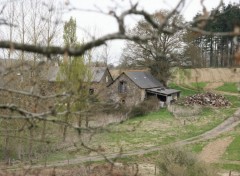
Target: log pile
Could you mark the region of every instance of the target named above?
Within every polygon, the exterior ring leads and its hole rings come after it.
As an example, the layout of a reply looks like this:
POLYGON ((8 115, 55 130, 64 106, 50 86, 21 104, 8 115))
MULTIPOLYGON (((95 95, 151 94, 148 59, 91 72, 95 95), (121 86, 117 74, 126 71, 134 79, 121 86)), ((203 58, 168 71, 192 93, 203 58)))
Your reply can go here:
POLYGON ((209 92, 205 93, 202 93, 193 95, 186 98, 184 102, 184 105, 193 105, 195 104, 205 106, 222 107, 224 107, 231 106, 231 102, 230 102, 222 95, 217 94, 209 92))

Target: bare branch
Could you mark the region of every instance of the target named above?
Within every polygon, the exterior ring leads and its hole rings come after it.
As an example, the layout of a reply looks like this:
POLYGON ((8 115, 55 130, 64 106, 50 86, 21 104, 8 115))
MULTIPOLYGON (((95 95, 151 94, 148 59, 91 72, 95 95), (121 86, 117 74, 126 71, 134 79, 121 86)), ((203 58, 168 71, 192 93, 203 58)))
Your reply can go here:
POLYGON ((37 98, 42 99, 48 99, 57 98, 69 96, 70 95, 66 93, 60 94, 55 94, 47 96, 43 96, 38 94, 34 94, 30 92, 16 90, 7 88, 0 87, 0 91, 5 91, 11 93, 15 93, 23 95, 37 98))
POLYGON ((70 56, 80 56, 84 54, 87 51, 95 47, 105 44, 106 41, 108 41, 116 39, 123 39, 137 41, 145 41, 151 39, 151 38, 144 37, 138 36, 129 36, 123 35, 119 33, 114 33, 102 37, 84 44, 81 47, 77 48, 69 48, 65 47, 49 46, 50 47, 37 46, 29 44, 24 44, 15 42, 5 41, 0 41, 0 48, 10 49, 11 48, 18 50, 26 51, 40 54, 47 55, 47 56, 61 54, 59 55, 63 55, 66 53, 70 56))

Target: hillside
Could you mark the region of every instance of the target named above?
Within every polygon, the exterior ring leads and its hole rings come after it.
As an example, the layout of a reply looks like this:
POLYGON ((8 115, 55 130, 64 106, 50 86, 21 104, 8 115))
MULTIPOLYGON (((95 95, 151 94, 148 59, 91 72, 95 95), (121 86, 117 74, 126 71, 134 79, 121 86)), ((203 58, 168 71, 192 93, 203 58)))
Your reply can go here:
POLYGON ((202 68, 200 69, 187 69, 181 70, 183 69, 173 70, 174 76, 173 82, 179 83, 183 83, 202 82, 239 82, 240 80, 240 68, 202 68))

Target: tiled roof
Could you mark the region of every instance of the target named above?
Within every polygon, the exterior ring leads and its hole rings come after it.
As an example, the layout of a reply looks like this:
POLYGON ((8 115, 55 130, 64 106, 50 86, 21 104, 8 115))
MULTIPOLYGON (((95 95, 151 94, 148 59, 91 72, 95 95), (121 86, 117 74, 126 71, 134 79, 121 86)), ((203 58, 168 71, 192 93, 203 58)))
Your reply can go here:
POLYGON ((100 82, 102 78, 103 77, 105 72, 107 68, 108 67, 93 67, 91 68, 92 76, 91 82, 100 82))
MULTIPOLYGON (((108 67, 92 67, 90 68, 91 74, 91 82, 100 82, 107 68, 108 67)), ((49 81, 57 81, 57 79, 59 76, 62 77, 59 75, 60 71, 60 67, 58 66, 52 66, 48 68, 46 72, 45 79, 49 81)))
POLYGON ((156 79, 153 75, 148 72, 136 71, 132 71, 134 72, 125 72, 126 75, 137 85, 141 88, 148 89, 150 88, 163 87, 162 83, 156 79))

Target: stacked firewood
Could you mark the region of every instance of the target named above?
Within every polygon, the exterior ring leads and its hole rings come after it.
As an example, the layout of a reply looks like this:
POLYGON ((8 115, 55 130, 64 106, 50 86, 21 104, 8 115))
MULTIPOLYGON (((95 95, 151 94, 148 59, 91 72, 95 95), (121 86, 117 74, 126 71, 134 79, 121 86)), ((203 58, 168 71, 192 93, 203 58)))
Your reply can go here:
POLYGON ((195 104, 205 106, 222 107, 231 106, 231 102, 230 102, 222 95, 217 94, 209 92, 205 93, 202 93, 193 95, 186 98, 184 102, 185 105, 193 105, 195 104))

